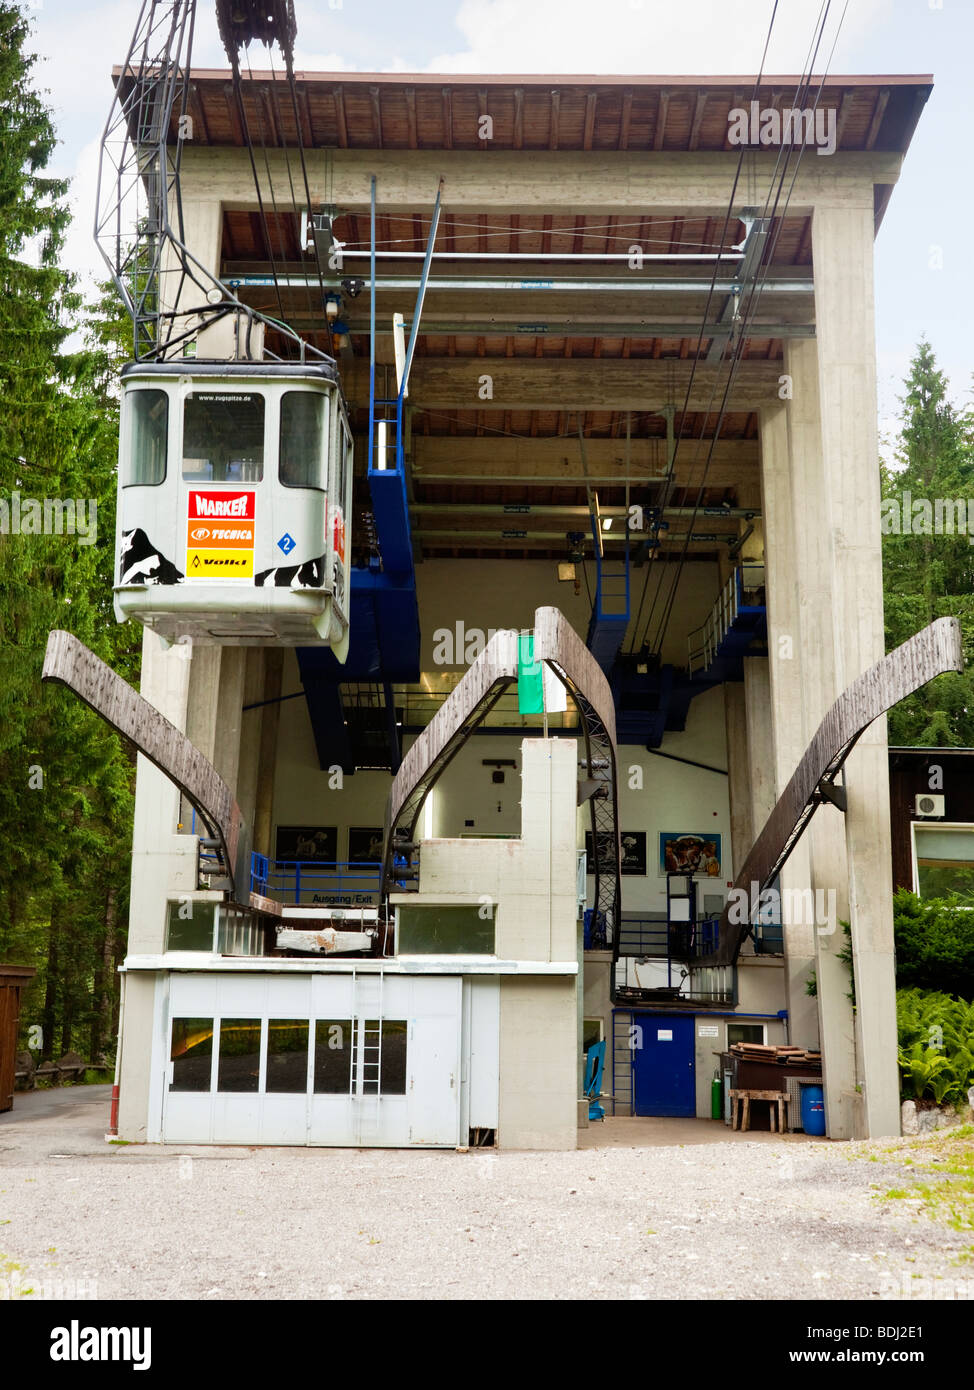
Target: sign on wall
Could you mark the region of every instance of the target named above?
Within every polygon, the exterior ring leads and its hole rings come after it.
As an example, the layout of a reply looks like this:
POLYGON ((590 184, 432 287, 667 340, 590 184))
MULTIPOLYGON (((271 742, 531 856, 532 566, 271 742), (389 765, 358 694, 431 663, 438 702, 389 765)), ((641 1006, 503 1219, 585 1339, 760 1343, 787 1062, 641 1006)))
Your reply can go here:
POLYGON ((335 863, 337 859, 337 827, 318 827, 278 826, 276 840, 276 857, 278 861, 292 862, 297 861, 313 863, 335 863))
MULTIPOLYGON (((647 839, 646 832, 631 832, 623 831, 620 838, 622 851, 621 872, 625 875, 645 875, 647 871, 647 839)), ((615 873, 614 853, 611 832, 600 832, 599 837, 599 873, 615 873)), ((585 837, 585 847, 587 859, 587 873, 594 874, 595 869, 592 835, 588 830, 585 837)))
POLYGON ((672 873, 693 874, 719 879, 721 875, 721 836, 717 834, 702 835, 684 832, 661 832, 659 838, 659 876, 672 873))
POLYGON ((382 826, 369 828, 351 827, 348 832, 348 860, 352 863, 360 863, 381 862, 382 856, 384 831, 382 826))

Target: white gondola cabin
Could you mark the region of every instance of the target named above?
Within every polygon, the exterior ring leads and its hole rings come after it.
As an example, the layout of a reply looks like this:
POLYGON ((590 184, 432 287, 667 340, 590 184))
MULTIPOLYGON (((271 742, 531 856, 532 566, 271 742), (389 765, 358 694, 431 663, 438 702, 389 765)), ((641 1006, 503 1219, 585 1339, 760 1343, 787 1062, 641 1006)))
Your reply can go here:
POLYGON ((134 617, 169 641, 184 639, 218 645, 331 645, 343 661, 348 643, 352 437, 334 363, 189 361, 132 363, 123 370, 119 473, 118 556, 115 609, 119 621, 134 617))

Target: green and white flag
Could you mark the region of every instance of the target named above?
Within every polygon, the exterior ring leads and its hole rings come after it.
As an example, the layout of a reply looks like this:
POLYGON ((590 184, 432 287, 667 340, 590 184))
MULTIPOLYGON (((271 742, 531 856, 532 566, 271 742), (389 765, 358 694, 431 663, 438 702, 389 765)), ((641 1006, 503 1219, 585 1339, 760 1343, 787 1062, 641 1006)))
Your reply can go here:
POLYGON ((541 663, 534 660, 534 636, 521 634, 518 638, 518 678, 517 682, 519 715, 544 713, 544 693, 541 663))
POLYGON ((554 713, 563 712, 567 709, 567 690, 563 683, 547 665, 534 659, 534 636, 521 634, 518 639, 518 706, 520 714, 554 713))

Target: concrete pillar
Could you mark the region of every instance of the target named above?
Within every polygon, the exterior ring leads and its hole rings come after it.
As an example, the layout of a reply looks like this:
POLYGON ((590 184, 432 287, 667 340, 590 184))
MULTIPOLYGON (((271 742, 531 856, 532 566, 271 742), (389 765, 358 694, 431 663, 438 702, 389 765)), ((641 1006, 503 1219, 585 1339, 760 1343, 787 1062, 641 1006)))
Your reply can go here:
MULTIPOLYGON (((829 527, 836 580, 833 611, 833 646, 837 678, 841 689, 884 655, 884 641, 873 290, 873 189, 867 184, 857 202, 842 208, 816 209, 812 225, 819 379, 821 397, 823 482, 829 509, 829 527)), ((848 806, 845 823, 859 1034, 863 1129, 870 1138, 899 1133, 899 1096, 892 907, 888 766, 885 717, 869 728, 846 764, 848 806)))
POLYGON ((227 647, 222 649, 214 736, 213 762, 216 770, 236 795, 240 757, 240 749, 247 653, 243 647, 227 647))
MULTIPOLYGON (((575 891, 577 751, 572 740, 531 738, 522 741, 521 839, 513 856, 501 849, 503 881, 497 907, 496 951, 500 957, 567 962, 577 957, 577 908, 575 891)), ((570 1149, 576 1147, 578 1116, 578 977, 516 976, 500 980, 499 1093, 498 1145, 507 1148, 570 1149)))
POLYGON ((216 725, 220 691, 220 665, 223 659, 224 647, 198 647, 194 649, 190 679, 189 704, 186 714, 186 737, 192 741, 203 755, 212 762, 216 743, 216 725))
MULTIPOLYGON (((166 891, 170 886, 173 842, 180 814, 180 793, 170 779, 140 753, 137 757, 136 797, 134 814, 128 948, 130 953, 161 952, 164 948, 166 921, 166 891)), ((148 628, 143 629, 141 695, 178 728, 185 732, 192 649, 182 643, 166 649, 159 637, 148 628)))
MULTIPOLYGON (((183 195, 182 202, 183 237, 195 260, 214 275, 219 276, 222 258, 223 204, 217 197, 191 197, 183 195)), ((198 335, 196 356, 201 359, 227 360, 245 356, 243 334, 235 316, 230 314, 205 329, 198 335)), ((190 280, 182 280, 178 261, 171 248, 164 250, 161 290, 161 301, 167 309, 196 309, 206 304, 206 291, 190 280)), ((259 360, 263 351, 263 328, 258 326, 251 334, 251 356, 259 360)), ((192 316, 178 322, 174 330, 177 334, 192 325, 192 316)), ((174 207, 169 210, 174 226, 178 226, 174 207)))
POLYGON ((277 738, 280 715, 280 699, 282 688, 284 653, 281 648, 269 648, 265 655, 264 681, 262 699, 266 701, 262 713, 255 799, 253 848, 258 852, 269 856, 273 854, 271 835, 273 819, 273 801, 277 751, 277 738))
MULTIPOLYGON (((180 814, 180 793, 170 779, 139 753, 137 762, 128 940, 128 954, 159 954, 165 950, 168 896, 191 891, 196 887, 196 855, 184 852, 195 843, 176 832, 180 814)), ((147 1136, 147 1113, 156 974, 127 974, 119 1042, 119 1137, 143 1143, 147 1136)), ((140 693, 173 724, 185 733, 193 649, 185 643, 167 647, 152 630, 143 628, 140 693)))
MULTIPOLYGON (((745 663, 751 686, 747 694, 754 707, 749 712, 749 724, 771 731, 772 749, 764 753, 773 758, 773 805, 791 777, 804 749, 802 647, 800 635, 795 529, 789 457, 787 408, 784 403, 761 412, 761 463, 768 627, 769 709, 765 709, 761 699, 763 674, 755 661, 745 663)), ((817 1038, 814 1006, 805 990, 814 962, 813 928, 804 923, 784 922, 786 996, 791 1040, 810 1046, 817 1038)), ((808 843, 803 836, 792 853, 779 879, 783 895, 809 889, 811 878, 808 843)), ((755 819, 757 832, 764 824, 755 819)))
MULTIPOLYGON (((788 404, 790 466, 793 492, 795 560, 798 583, 799 632, 802 652, 803 738, 806 748, 830 706, 841 691, 836 669, 832 630, 836 588, 839 583, 832 552, 827 488, 822 475, 822 424, 816 343, 810 340, 786 346, 785 369, 791 380, 792 397, 788 404)), ((815 958, 818 1018, 826 1096, 827 1129, 831 1138, 851 1138, 854 1131, 853 1103, 857 1081, 854 1024, 848 967, 838 957, 846 942, 839 922, 848 920, 848 865, 842 814, 832 806, 819 807, 805 835, 816 902, 825 905, 828 920, 808 925, 815 958)))
POLYGON ((730 814, 731 844, 733 873, 725 876, 735 878, 746 857, 754 838, 751 797, 749 748, 744 686, 743 682, 728 682, 723 686, 730 814))
POLYGON ((744 662, 744 692, 749 762, 750 817, 752 829, 752 843, 766 822, 777 800, 777 782, 769 662, 767 657, 747 657, 744 662))
POLYGON ((252 828, 254 824, 259 763, 261 727, 264 707, 259 704, 264 699, 265 651, 261 648, 248 648, 246 652, 246 668, 244 681, 243 702, 244 709, 241 715, 239 766, 237 780, 237 801, 246 824, 252 828), (247 709, 251 704, 259 707, 247 709))

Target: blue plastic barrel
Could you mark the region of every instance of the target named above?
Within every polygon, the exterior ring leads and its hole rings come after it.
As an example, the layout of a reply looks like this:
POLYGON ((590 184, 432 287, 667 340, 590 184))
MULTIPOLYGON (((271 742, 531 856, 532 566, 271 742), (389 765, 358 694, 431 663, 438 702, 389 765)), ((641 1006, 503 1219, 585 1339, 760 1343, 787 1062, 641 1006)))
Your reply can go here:
POLYGON ((802 1085, 801 1090, 801 1105, 802 1127, 807 1136, 825 1136, 826 1130, 824 1103, 824 1091, 821 1085, 802 1085))

